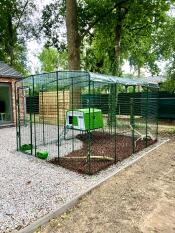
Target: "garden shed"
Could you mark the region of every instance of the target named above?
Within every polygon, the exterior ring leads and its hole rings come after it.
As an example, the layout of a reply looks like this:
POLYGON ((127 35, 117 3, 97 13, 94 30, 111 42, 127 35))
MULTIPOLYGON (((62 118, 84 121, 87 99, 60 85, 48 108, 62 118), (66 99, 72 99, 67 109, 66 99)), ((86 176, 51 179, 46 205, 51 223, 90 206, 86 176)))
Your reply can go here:
POLYGON ((22 76, 21 74, 14 69, 8 65, 1 61, 0 62, 0 127, 2 127, 14 125, 14 124, 16 121, 16 110, 15 91, 15 82, 21 80, 22 76))
POLYGON ((17 124, 17 146, 18 150, 40 157, 47 157, 48 161, 54 164, 82 173, 93 174, 107 167, 112 164, 122 160, 134 153, 152 144, 157 141, 158 131, 158 93, 159 87, 157 84, 140 79, 132 79, 125 77, 119 77, 86 72, 87 71, 56 71, 58 72, 47 73, 30 76, 17 83, 17 97, 18 101, 17 112, 18 119, 17 124))

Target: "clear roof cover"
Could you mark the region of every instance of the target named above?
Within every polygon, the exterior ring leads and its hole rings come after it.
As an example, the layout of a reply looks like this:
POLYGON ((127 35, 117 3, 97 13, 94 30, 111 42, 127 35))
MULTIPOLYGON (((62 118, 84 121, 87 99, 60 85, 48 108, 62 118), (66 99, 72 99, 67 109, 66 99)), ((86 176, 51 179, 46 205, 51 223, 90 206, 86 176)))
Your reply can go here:
POLYGON ((70 85, 84 87, 88 86, 89 83, 93 83, 97 86, 103 86, 107 84, 120 84, 128 86, 143 86, 155 88, 159 88, 159 85, 153 82, 147 81, 146 81, 142 79, 132 79, 128 77, 120 77, 109 75, 94 73, 83 71, 59 71, 55 72, 47 73, 33 75, 23 79, 23 85, 25 86, 32 85, 33 82, 35 86, 36 85, 40 85, 44 87, 58 83, 59 88, 64 88, 72 86, 70 85))

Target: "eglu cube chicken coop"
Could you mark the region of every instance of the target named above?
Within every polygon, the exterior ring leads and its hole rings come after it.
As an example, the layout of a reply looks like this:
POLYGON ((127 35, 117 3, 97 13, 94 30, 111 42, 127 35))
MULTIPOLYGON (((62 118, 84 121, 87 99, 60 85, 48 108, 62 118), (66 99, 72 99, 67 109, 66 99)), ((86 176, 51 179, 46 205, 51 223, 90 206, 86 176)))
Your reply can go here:
POLYGON ((103 128, 103 124, 102 111, 99 109, 92 108, 88 109, 79 109, 71 111, 67 111, 66 118, 66 127, 72 129, 85 131, 89 129, 90 128, 91 130, 96 129, 103 128))
POLYGON ((156 142, 158 134, 158 85, 138 79, 134 79, 91 73, 84 71, 59 71, 55 72, 40 74, 28 77, 18 82, 16 87, 17 105, 17 150, 30 154, 40 158, 47 158, 48 162, 55 164, 80 173, 93 174, 111 165, 128 157, 132 154, 156 142))

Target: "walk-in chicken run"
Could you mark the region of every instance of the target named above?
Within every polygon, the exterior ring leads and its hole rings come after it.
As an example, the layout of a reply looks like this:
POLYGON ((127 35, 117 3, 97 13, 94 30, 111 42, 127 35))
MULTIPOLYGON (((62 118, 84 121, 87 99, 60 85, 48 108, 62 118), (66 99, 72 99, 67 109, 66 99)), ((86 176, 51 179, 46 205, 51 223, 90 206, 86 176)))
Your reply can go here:
POLYGON ((79 173, 88 174, 94 174, 107 167, 124 159, 150 145, 156 142, 158 137, 158 85, 153 83, 146 82, 141 79, 132 79, 125 77, 118 77, 93 73, 82 71, 58 71, 56 72, 39 74, 25 78, 21 81, 17 82, 16 88, 17 108, 17 149, 23 152, 37 157, 41 159, 47 159, 47 161, 54 164, 79 173))

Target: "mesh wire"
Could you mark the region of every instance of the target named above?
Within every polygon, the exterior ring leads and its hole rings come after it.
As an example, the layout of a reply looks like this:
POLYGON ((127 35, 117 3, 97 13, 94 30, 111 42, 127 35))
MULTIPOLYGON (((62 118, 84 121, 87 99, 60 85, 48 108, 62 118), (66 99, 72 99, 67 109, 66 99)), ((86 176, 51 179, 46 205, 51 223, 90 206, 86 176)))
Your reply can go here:
POLYGON ((94 75, 90 76, 88 72, 62 71, 31 76, 17 83, 17 99, 18 103, 17 112, 17 145, 19 150, 25 145, 32 144, 31 148, 25 151, 36 156, 38 151, 48 151, 50 160, 57 158, 59 164, 66 166, 72 170, 80 170, 85 173, 93 173, 105 167, 110 164, 126 158, 134 152, 139 150, 149 145, 157 139, 158 99, 158 90, 156 85, 147 85, 144 83, 142 87, 132 80, 130 83, 123 80, 114 82, 112 78, 101 80, 94 75), (75 112, 81 112, 81 109, 87 109, 86 125, 85 129, 73 127, 67 127, 67 114, 69 111, 70 117, 74 117, 75 112), (101 110, 103 126, 94 127, 95 123, 99 126, 95 109, 101 110), (61 158, 66 158, 67 163, 62 162, 61 158))

